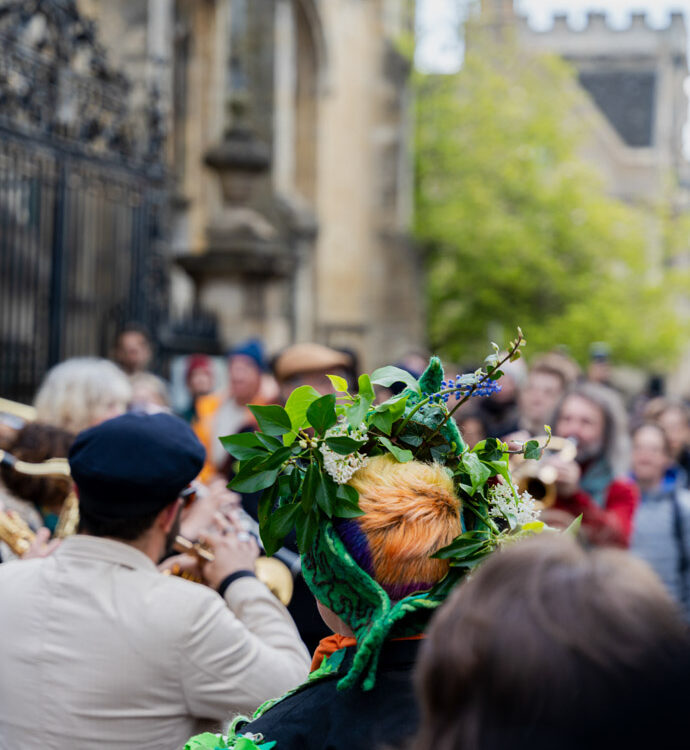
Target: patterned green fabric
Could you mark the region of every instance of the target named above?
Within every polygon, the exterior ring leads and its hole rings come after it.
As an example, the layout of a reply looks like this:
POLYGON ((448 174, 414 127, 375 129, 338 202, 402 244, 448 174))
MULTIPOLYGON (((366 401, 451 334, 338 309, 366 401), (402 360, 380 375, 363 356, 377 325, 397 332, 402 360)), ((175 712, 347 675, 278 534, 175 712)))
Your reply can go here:
POLYGON ((332 610, 352 628, 357 642, 357 652, 351 669, 338 683, 338 689, 347 689, 361 681, 362 690, 371 690, 374 686, 379 653, 384 641, 393 635, 413 635, 422 632, 432 612, 441 602, 424 593, 408 596, 393 605, 385 590, 355 562, 330 521, 325 521, 318 529, 314 543, 302 557, 302 572, 308 586, 317 599, 332 610))

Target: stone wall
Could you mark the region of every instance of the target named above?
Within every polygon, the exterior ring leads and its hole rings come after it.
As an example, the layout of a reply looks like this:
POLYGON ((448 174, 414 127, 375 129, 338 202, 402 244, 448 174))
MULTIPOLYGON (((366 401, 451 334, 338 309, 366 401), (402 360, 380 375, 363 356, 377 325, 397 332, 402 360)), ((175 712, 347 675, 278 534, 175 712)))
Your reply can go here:
POLYGON ((273 352, 296 340, 314 340, 356 350, 367 368, 391 361, 423 341, 422 290, 417 254, 408 236, 411 213, 411 177, 408 64, 396 50, 398 38, 413 27, 410 0, 162 0, 107 2, 103 0, 79 0, 86 13, 97 20, 102 39, 142 92, 155 83, 167 103, 168 150, 175 187, 170 226, 173 272, 173 307, 178 314, 199 307, 217 314, 224 346, 252 335, 261 336, 273 352))

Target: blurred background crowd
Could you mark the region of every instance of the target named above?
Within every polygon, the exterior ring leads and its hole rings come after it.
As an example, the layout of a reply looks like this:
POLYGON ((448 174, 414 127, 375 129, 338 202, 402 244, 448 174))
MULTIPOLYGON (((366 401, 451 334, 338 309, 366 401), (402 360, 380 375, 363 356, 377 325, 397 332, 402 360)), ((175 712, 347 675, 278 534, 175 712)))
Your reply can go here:
MULTIPOLYGON (((558 611, 569 639, 568 605, 550 588, 549 575, 577 573, 611 599, 611 611, 593 601, 582 634, 608 633, 591 644, 594 662, 618 657, 612 623, 634 644, 657 643, 645 630, 684 642, 676 614, 690 620, 690 224, 688 2, 485 0, 0 0, 0 456, 0 516, 21 518, 33 535, 28 556, 49 554, 72 502, 69 476, 33 476, 16 470, 17 461, 33 464, 66 457, 80 432, 124 414, 176 414, 190 426, 206 452, 202 469, 186 492, 180 532, 189 541, 208 533, 220 511, 255 531, 260 494, 228 491, 238 463, 218 439, 258 427, 248 404, 283 404, 294 389, 307 384, 323 395, 334 391, 329 375, 342 376, 356 393, 357 375, 391 363, 419 378, 433 354, 441 357, 447 378, 482 368, 491 340, 502 350, 518 324, 528 340, 525 357, 505 366, 497 393, 468 400, 455 415, 469 446, 493 437, 517 448, 536 437, 547 447, 538 465, 515 459, 512 470, 521 488, 542 503, 542 521, 564 530, 580 517, 579 539, 593 557, 576 550, 516 553, 514 561, 558 611), (636 632, 623 613, 629 602, 642 613, 636 632), (613 573, 602 583, 598 560, 613 573), (611 547, 633 555, 606 557, 611 547)), ((433 626, 439 642, 451 639, 468 601, 491 621, 511 596, 510 571, 498 561, 453 600, 459 608, 433 626), (475 594, 483 585, 498 590, 496 601, 475 594)), ((294 533, 280 552, 295 581, 289 612, 310 652, 329 632, 301 576, 294 533)), ((454 683, 441 653, 430 647, 417 681, 426 718, 419 746, 448 748, 435 734, 448 706, 432 688, 441 679, 454 683)), ((482 722, 477 704, 456 684, 455 701, 467 700, 468 724, 482 722)), ((475 654, 458 647, 450 662, 470 670, 475 654)), ((529 671, 548 652, 535 645, 522 667, 529 671)), ((27 552, 0 541, 1 563, 27 552)), ((533 631, 548 642, 540 620, 513 644, 516 652, 533 631)), ((541 701, 557 695, 555 679, 545 681, 541 701)), ((376 388, 379 403, 404 387, 376 388)), ((534 615, 512 601, 523 626, 534 615)), ((577 708, 598 726, 594 704, 577 708)), ((506 695, 523 689, 505 676, 506 695)))

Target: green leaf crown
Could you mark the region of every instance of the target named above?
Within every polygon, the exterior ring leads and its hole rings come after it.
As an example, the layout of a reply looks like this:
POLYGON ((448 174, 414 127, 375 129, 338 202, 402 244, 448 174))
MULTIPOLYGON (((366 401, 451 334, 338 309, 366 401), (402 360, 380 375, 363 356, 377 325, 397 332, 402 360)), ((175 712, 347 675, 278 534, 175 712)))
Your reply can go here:
POLYGON ((365 464, 367 457, 389 453, 399 462, 414 460, 441 462, 452 475, 462 504, 464 533, 434 556, 450 560, 452 575, 441 581, 441 588, 451 585, 459 574, 478 563, 508 536, 538 532, 542 526, 530 509, 529 498, 519 495, 511 477, 508 461, 510 453, 521 452, 528 458, 539 458, 542 450, 537 441, 530 441, 518 451, 511 451, 506 444, 491 437, 468 449, 451 414, 466 400, 501 377, 501 365, 518 358, 525 342, 521 330, 503 357, 496 346, 485 362, 486 368, 455 379, 461 386, 445 384, 440 360, 433 356, 425 373, 418 380, 402 369, 387 366, 359 377, 357 394, 352 394, 345 379, 329 375, 335 393, 322 396, 310 386, 302 386, 293 391, 285 405, 250 405, 260 430, 221 438, 223 445, 239 462, 239 468, 229 487, 241 493, 263 492, 258 508, 261 537, 267 555, 274 554, 294 527, 300 551, 308 550, 322 521, 337 518, 353 518, 361 515, 357 491, 346 482, 358 468, 365 464), (406 389, 381 404, 375 404, 374 384, 386 387, 400 381, 406 389), (452 409, 446 405, 448 394, 461 395, 452 409))

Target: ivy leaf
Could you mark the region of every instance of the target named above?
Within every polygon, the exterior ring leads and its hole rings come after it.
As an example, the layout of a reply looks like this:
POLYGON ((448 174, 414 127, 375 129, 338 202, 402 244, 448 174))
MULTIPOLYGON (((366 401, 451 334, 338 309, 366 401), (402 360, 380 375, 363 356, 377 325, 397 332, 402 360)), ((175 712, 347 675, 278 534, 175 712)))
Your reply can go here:
POLYGON ((337 423, 337 417, 335 407, 336 398, 334 394, 329 394, 316 399, 307 409, 306 416, 310 424, 318 434, 322 435, 331 427, 337 423))
POLYGON ((358 383, 358 394, 371 405, 375 399, 376 395, 369 375, 365 373, 359 376, 358 383))
POLYGON ((388 366, 377 369, 371 376, 371 382, 374 384, 389 387, 395 383, 401 382, 411 389, 415 392, 421 395, 421 389, 416 378, 405 370, 392 366, 388 366))
POLYGON ((430 451, 432 459, 440 463, 443 463, 443 460, 447 455, 450 450, 450 447, 446 442, 441 445, 431 447, 430 451))
POLYGON ((254 433, 240 433, 237 434, 220 437, 220 441, 228 453, 235 458, 241 461, 257 456, 265 455, 266 449, 258 439, 254 433))
POLYGON ((411 451, 396 446, 387 438, 382 436, 377 438, 377 441, 387 449, 399 462, 404 463, 413 459, 413 455, 411 451))
POLYGON ((336 436, 332 437, 326 438, 325 442, 329 448, 340 455, 348 455, 357 451, 366 444, 367 441, 358 441, 352 438, 345 436, 336 436))
POLYGON ((492 473, 491 469, 482 462, 475 453, 469 452, 462 455, 461 461, 470 478, 472 489, 472 495, 476 492, 479 487, 485 483, 492 473))
POLYGON ((387 435, 391 434, 393 422, 394 421, 390 411, 385 411, 383 412, 374 412, 370 419, 370 424, 378 429, 382 432, 387 435))
POLYGON ((500 441, 495 438, 488 438, 477 443, 471 451, 475 453, 485 462, 500 461, 504 456, 500 441))
POLYGON ((346 413, 346 417, 348 422, 351 427, 356 428, 362 423, 371 405, 371 402, 359 395, 355 399, 352 406, 350 406, 346 413))
POLYGON ((285 410, 290 419, 292 431, 283 435, 283 441, 285 445, 291 445, 297 437, 297 432, 307 426, 306 413, 309 406, 315 401, 320 398, 320 394, 311 386, 307 385, 303 385, 292 391, 285 405, 285 410))
POLYGON ((330 381, 334 389, 338 393, 348 393, 348 385, 347 381, 343 378, 339 376, 333 375, 327 375, 327 377, 330 381))
POLYGON ((529 440, 524 447, 524 453, 525 459, 530 459, 539 460, 541 457, 543 452, 537 440, 529 440))
POLYGON ((291 431, 292 427, 290 418, 283 407, 275 405, 248 405, 248 407, 258 422, 259 427, 262 432, 272 436, 281 436, 286 433, 291 431))

